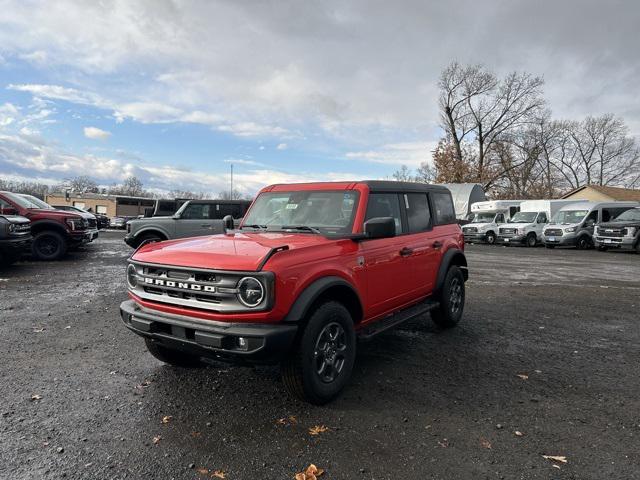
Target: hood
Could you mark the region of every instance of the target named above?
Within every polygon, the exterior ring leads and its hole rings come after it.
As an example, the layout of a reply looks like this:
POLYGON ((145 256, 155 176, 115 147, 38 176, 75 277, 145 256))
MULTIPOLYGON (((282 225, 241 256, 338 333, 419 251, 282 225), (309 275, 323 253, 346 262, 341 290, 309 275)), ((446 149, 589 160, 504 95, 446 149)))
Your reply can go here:
POLYGON ((614 229, 618 228, 633 227, 640 227, 640 221, 627 220, 629 221, 625 221, 615 222, 616 221, 609 222, 605 222, 597 224, 598 227, 603 229, 610 228, 614 229))
POLYGON ((501 224, 501 227, 508 228, 523 228, 534 224, 534 222, 522 222, 512 223, 508 222, 504 224, 501 224))
POLYGON ((51 218, 53 217, 62 219, 67 218, 81 218, 83 217, 79 214, 66 211, 53 209, 27 209, 28 214, 37 215, 42 215, 51 218))
POLYGON ((262 262, 272 249, 282 247, 291 250, 328 244, 337 241, 328 239, 320 235, 272 232, 266 233, 230 232, 232 233, 153 243, 144 246, 134 254, 133 260, 141 262, 197 268, 244 271, 256 271, 262 262))
POLYGON ((472 223, 465 224, 464 227, 472 227, 481 228, 489 226, 494 224, 490 222, 480 223, 472 223))
POLYGON ((13 223, 19 224, 22 223, 30 223, 29 219, 25 217, 16 215, 0 215, 1 217, 5 218, 8 222, 13 223))
POLYGON ((66 211, 65 213, 73 213, 78 215, 84 218, 89 219, 96 219, 96 216, 88 212, 70 212, 66 211))

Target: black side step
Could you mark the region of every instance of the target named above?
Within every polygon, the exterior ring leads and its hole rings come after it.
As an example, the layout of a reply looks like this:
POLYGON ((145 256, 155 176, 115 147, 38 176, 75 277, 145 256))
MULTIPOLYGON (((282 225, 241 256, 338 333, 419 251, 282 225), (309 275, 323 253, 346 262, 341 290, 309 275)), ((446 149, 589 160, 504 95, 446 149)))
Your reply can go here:
POLYGON ((439 306, 439 302, 431 299, 429 299, 390 315, 382 319, 373 322, 357 332, 358 340, 368 340, 378 334, 396 326, 406 321, 426 313, 439 306))

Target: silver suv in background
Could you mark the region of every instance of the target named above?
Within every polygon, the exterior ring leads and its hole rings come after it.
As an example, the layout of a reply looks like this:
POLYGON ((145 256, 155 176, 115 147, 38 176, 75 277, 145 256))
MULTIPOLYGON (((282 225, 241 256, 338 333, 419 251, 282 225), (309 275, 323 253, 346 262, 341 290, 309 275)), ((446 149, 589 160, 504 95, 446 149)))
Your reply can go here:
POLYGON ((594 228, 596 224, 608 222, 625 211, 637 206, 640 202, 590 202, 586 201, 571 204, 562 208, 553 216, 552 220, 545 228, 543 232, 543 242, 548 249, 557 246, 574 246, 579 249, 586 249, 594 246, 594 228))
POLYGON ((218 234, 225 232, 224 218, 230 216, 235 220, 242 219, 252 201, 242 200, 190 200, 183 204, 177 212, 170 216, 161 216, 133 219, 126 223, 127 233, 124 240, 129 246, 136 248, 144 241, 155 241, 218 234))

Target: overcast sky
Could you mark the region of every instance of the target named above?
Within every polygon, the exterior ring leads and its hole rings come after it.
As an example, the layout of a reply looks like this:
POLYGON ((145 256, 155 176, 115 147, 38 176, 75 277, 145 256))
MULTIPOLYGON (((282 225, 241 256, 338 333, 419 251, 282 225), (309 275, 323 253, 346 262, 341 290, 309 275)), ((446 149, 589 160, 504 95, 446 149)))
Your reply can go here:
POLYGON ((640 134, 640 44, 637 31, 640 24, 640 3, 633 1, 462 1, 452 2, 400 1, 246 2, 240 1, 137 1, 95 2, 0 0, 0 178, 30 178, 54 183, 65 177, 87 174, 106 185, 135 173, 150 187, 160 189, 177 188, 218 192, 227 188, 229 164, 234 163, 238 188, 249 194, 268 183, 300 180, 386 177, 402 164, 414 166, 427 159, 441 132, 437 124, 437 79, 442 69, 454 59, 464 63, 483 63, 500 74, 516 70, 544 76, 546 97, 555 117, 573 119, 610 112, 623 117, 634 135, 640 134))

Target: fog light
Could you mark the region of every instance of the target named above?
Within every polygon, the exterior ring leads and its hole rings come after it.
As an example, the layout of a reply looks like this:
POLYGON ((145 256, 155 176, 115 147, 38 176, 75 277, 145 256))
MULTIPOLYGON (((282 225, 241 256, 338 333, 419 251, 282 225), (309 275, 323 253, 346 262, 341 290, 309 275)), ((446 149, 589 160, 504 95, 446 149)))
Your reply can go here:
POLYGON ((237 344, 239 348, 239 349, 246 350, 247 350, 248 346, 248 343, 246 338, 242 337, 238 337, 237 340, 237 344))

